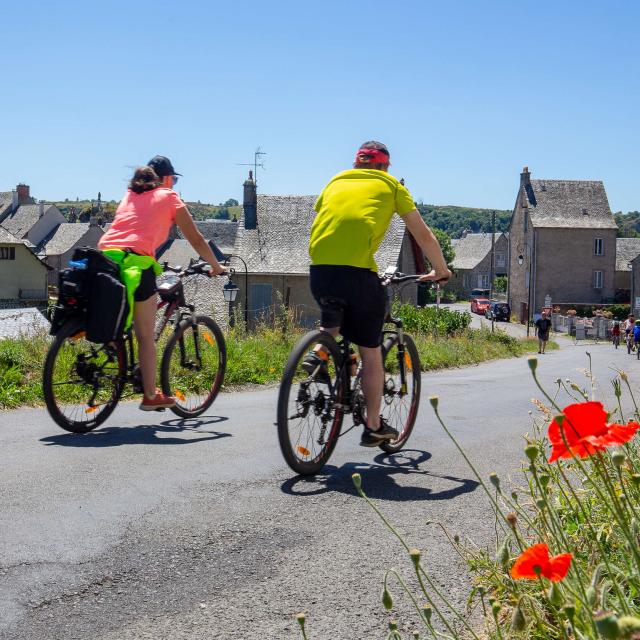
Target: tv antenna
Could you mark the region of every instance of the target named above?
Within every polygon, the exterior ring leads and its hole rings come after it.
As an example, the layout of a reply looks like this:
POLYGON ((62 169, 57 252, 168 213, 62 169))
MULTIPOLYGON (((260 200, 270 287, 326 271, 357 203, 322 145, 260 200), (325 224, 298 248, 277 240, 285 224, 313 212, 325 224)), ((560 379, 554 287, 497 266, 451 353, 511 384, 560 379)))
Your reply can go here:
POLYGON ((260 146, 254 152, 254 163, 237 163, 238 166, 252 166, 254 169, 254 180, 257 187, 257 168, 259 167, 266 171, 263 160, 260 157, 266 155, 266 152, 262 152, 260 146))

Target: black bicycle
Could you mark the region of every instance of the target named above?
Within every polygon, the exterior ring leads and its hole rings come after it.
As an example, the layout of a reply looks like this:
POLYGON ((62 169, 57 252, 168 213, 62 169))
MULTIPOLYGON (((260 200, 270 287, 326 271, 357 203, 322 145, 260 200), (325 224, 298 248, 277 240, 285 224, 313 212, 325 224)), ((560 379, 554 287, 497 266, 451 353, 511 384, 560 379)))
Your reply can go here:
MULTIPOLYGON (((349 342, 343 338, 338 341, 325 331, 317 330, 308 333, 296 344, 288 359, 280 386, 277 410, 277 425, 280 448, 287 463, 297 474, 310 475, 318 473, 329 459, 340 437, 357 426, 366 424, 366 408, 361 383, 361 363, 354 369, 353 352, 349 342), (326 363, 310 374, 301 365, 305 357, 316 345, 322 345, 328 356, 326 363), (352 414, 353 426, 341 434, 342 425, 345 414, 352 414)), ((403 322, 389 314, 384 322, 394 328, 384 328, 382 338, 382 354, 384 365, 384 384, 382 400, 382 414, 387 423, 399 432, 396 440, 380 442, 379 447, 390 454, 401 450, 408 440, 416 420, 420 398, 421 370, 418 352, 413 339, 403 331, 403 322)), ((401 274, 391 268, 380 278, 384 287, 416 280, 418 276, 401 274)))
MULTIPOLYGON (((43 375, 43 389, 46 406, 53 420, 65 430, 76 433, 87 433, 103 423, 111 415, 122 396, 127 383, 131 386, 131 395, 142 393, 142 382, 132 330, 128 330, 119 340, 104 345, 87 341, 83 315, 79 313, 68 320, 57 332, 45 359, 43 375)), ((195 306, 185 300, 184 279, 207 275, 208 264, 204 261, 194 262, 184 269, 163 264, 165 272, 172 272, 158 287, 159 299, 158 310, 162 312, 156 327, 155 338, 162 349, 160 380, 163 392, 176 398, 176 405, 170 409, 176 414, 186 418, 199 416, 212 405, 222 386, 226 368, 226 346, 223 334, 216 322, 209 316, 196 314, 195 306), (170 323, 174 331, 167 335, 164 330, 170 323)))

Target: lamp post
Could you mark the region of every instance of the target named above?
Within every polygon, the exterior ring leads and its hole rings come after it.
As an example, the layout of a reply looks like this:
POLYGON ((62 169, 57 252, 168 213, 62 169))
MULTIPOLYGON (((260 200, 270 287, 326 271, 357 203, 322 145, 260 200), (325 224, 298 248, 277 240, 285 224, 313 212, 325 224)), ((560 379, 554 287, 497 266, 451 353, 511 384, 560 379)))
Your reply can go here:
MULTIPOLYGON (((531 250, 528 244, 525 242, 526 251, 528 254, 528 268, 529 280, 527 290, 527 338, 530 334, 531 306, 531 295, 532 283, 531 260, 531 250)), ((525 258, 524 254, 520 254, 517 259, 519 266, 523 265, 525 258)))
MULTIPOLYGON (((236 254, 228 254, 226 257, 228 262, 231 258, 235 258, 239 260, 243 264, 244 270, 245 292, 244 319, 245 324, 245 328, 248 328, 249 288, 248 290, 248 270, 247 265, 243 258, 236 254)), ((237 286, 236 288, 236 296, 237 294, 237 286)))

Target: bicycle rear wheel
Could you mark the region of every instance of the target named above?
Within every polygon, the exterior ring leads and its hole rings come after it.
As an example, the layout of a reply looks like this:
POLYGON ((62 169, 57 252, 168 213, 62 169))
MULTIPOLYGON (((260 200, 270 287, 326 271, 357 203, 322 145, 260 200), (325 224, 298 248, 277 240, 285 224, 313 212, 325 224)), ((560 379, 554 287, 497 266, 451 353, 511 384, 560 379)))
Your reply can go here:
POLYGON ((126 374, 126 353, 123 343, 119 342, 115 345, 102 345, 87 342, 83 324, 77 320, 71 320, 61 327, 49 349, 45 360, 43 374, 43 390, 46 407, 53 420, 62 428, 73 433, 87 433, 101 424, 111 415, 117 404, 124 386, 126 374))
POLYGON ((340 372, 341 354, 335 339, 328 333, 317 330, 305 335, 296 345, 290 355, 285 368, 279 391, 277 413, 277 425, 280 448, 287 463, 293 471, 301 475, 313 475, 319 472, 328 460, 336 444, 343 419, 343 411, 335 406, 344 396, 343 381, 337 379, 340 372), (323 345, 328 353, 326 369, 320 368, 310 374, 302 368, 304 357, 318 344, 323 345))
POLYGON ((226 369, 226 344, 222 332, 213 319, 207 316, 200 315, 182 321, 169 339, 164 350, 161 365, 161 381, 163 392, 176 398, 176 405, 170 409, 177 415, 186 418, 199 416, 211 406, 218 394, 223 383, 226 369))
POLYGON ((404 351, 399 350, 399 338, 397 334, 392 334, 384 340, 382 350, 385 378, 381 409, 381 413, 386 422, 399 432, 397 440, 382 442, 379 447, 389 453, 394 453, 402 449, 408 440, 413 429, 419 408, 421 383, 421 368, 418 352, 413 339, 408 335, 403 335, 404 351), (403 385, 401 372, 404 372, 405 383, 403 385))

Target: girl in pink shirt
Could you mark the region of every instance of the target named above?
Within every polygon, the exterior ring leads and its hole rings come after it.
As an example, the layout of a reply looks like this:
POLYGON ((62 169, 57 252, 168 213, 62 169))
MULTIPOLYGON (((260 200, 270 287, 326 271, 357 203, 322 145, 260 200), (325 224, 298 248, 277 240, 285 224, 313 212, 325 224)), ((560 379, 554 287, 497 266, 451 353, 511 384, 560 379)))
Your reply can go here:
MULTIPOLYGON (((137 254, 154 257, 156 249, 165 242, 174 223, 178 226, 195 251, 211 265, 211 275, 224 274, 224 268, 220 265, 207 242, 197 228, 185 204, 173 190, 177 176, 168 158, 156 155, 147 166, 136 169, 128 190, 117 209, 113 223, 97 244, 100 249, 127 249, 137 254)), ((140 407, 143 411, 172 407, 175 403, 175 398, 165 395, 156 386, 156 348, 154 338, 155 319, 157 306, 155 273, 152 267, 143 271, 141 281, 134 295, 134 327, 137 338, 144 394, 140 407)))

